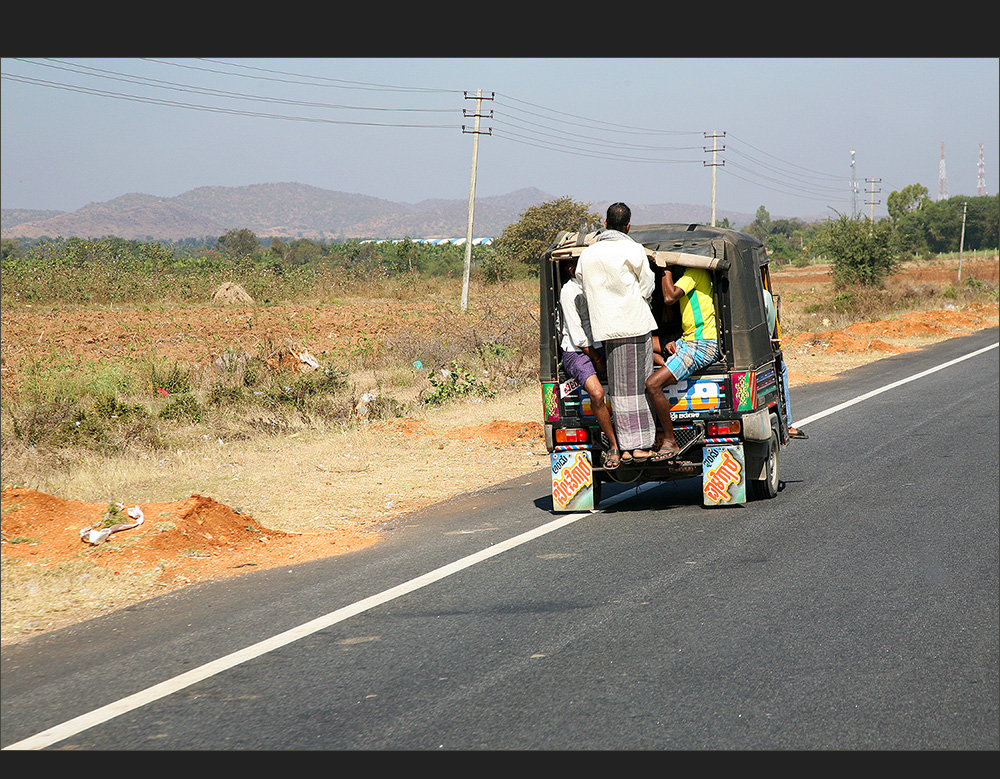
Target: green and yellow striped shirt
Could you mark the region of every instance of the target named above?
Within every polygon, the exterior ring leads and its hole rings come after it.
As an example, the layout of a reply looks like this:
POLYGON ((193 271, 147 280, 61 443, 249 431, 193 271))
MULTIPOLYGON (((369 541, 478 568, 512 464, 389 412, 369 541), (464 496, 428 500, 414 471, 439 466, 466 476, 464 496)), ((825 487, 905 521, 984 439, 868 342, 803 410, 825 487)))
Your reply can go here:
POLYGON ((685 294, 679 301, 683 332, 681 337, 686 340, 714 340, 718 337, 711 276, 707 270, 696 268, 687 268, 682 276, 673 285, 683 290, 685 294))

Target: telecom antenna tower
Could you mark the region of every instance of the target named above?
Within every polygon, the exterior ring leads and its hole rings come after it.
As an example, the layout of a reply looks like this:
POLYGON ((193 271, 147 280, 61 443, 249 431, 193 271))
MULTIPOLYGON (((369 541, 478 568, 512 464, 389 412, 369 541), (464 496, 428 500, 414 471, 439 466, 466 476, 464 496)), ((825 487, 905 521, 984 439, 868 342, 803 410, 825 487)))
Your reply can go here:
POLYGON ((982 196, 986 196, 987 192, 985 180, 985 169, 983 143, 978 144, 979 151, 977 185, 977 195, 982 196))
POLYGON ((939 188, 938 199, 939 201, 947 199, 948 195, 948 188, 945 167, 945 145, 942 140, 941 145, 939 173, 939 188))

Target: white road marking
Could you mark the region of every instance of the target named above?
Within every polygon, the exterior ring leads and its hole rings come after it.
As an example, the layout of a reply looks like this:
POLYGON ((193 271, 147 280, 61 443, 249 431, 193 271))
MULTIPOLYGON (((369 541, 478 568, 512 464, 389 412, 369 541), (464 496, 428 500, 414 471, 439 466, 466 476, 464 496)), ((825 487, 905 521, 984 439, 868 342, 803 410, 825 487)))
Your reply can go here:
POLYGON ((264 640, 134 694, 55 726, 4 748, 14 750, 41 749, 190 686, 229 669, 292 643, 363 612, 441 580, 453 574, 589 516, 590 512, 565 515, 527 532, 496 544, 399 585, 264 640))
MULTIPOLYGON (((238 665, 266 654, 363 612, 439 581, 453 574, 590 516, 592 512, 580 512, 561 516, 541 526, 472 554, 416 578, 223 657, 112 703, 59 724, 4 748, 8 750, 25 750, 42 749, 204 680, 238 665)), ((889 384, 801 420, 796 420, 796 425, 804 425, 830 415, 882 393, 998 347, 994 344, 925 371, 889 384)), ((653 482, 619 494, 603 501, 606 507, 659 485, 653 482)))
POLYGON ((998 347, 1000 343, 996 343, 934 367, 863 394, 855 398, 803 419, 794 421, 793 426, 799 427, 833 414, 885 392, 956 364, 998 347))

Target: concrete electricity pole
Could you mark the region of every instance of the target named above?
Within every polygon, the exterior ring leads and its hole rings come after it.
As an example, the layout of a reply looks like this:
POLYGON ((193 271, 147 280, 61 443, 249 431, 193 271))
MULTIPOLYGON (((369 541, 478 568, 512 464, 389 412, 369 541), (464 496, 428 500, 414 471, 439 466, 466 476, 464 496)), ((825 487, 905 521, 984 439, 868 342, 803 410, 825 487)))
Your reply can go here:
POLYGON ((874 200, 876 192, 880 192, 881 190, 874 190, 874 184, 881 183, 882 179, 866 179, 866 182, 871 185, 870 196, 871 194, 870 207, 870 220, 874 225, 874 206, 878 201, 874 200))
POLYGON ((948 187, 945 162, 945 145, 943 140, 940 145, 939 181, 938 201, 942 201, 948 199, 948 187))
POLYGON ((987 190, 985 180, 985 168, 983 148, 983 143, 979 143, 978 148, 979 156, 977 170, 977 196, 987 196, 987 190))
POLYGON ((705 166, 712 166, 711 226, 716 226, 716 167, 725 164, 724 162, 717 162, 717 152, 726 150, 724 145, 721 149, 717 146, 716 139, 726 136, 726 132, 720 134, 716 133, 705 133, 704 137, 713 139, 712 149, 705 148, 704 152, 712 151, 712 163, 703 163, 705 166))
POLYGON ((858 189, 856 177, 855 161, 855 150, 851 150, 851 182, 852 204, 852 218, 857 218, 858 214, 858 189))
POLYGON ((964 238, 966 221, 967 207, 967 202, 963 202, 962 222, 959 255, 958 282, 961 282, 962 274, 962 267, 964 248, 964 238))
MULTIPOLYGON (((468 210, 468 214, 462 294, 461 299, 461 311, 467 310, 468 304, 468 295, 473 234, 474 209, 478 151, 478 142, 480 131, 481 106, 483 98, 481 88, 476 93, 476 106, 474 114, 473 145, 473 150, 468 210)), ((471 99, 469 95, 465 92, 465 99, 471 99)), ((493 94, 487 100, 493 100, 493 94)), ((465 112, 464 116, 468 118, 469 114, 465 112)), ((464 125, 462 129, 464 134, 466 130, 464 125)), ((487 134, 491 134, 488 130, 487 134)))

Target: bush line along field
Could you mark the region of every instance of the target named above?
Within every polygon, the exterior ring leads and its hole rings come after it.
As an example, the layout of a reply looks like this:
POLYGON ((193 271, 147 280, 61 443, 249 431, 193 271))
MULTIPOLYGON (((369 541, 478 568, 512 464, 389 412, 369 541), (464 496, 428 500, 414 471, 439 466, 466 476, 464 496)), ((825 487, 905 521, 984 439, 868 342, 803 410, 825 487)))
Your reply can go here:
MULTIPOLYGON (((67 280, 48 286, 49 302, 24 303, 19 278, 3 279, 2 425, 5 483, 30 483, 33 471, 65 468, 81 450, 107 455, 168 449, 197 430, 213 439, 293 432, 303 426, 344 425, 359 417, 401 417, 420 407, 467 395, 489 396, 523 386, 537 377, 538 294, 533 277, 492 284, 474 280, 469 311, 460 312, 457 279, 409 272, 362 277, 314 267, 283 275, 244 268, 251 278, 228 272, 256 292, 221 278, 214 289, 202 288, 196 297, 178 297, 175 275, 126 274, 111 287, 135 292, 93 305, 73 297, 72 290, 90 290, 81 297, 91 299, 107 268, 88 265, 61 269, 67 280), (24 471, 14 465, 33 453, 40 461, 24 471)), ((781 300, 784 333, 791 335, 826 320, 832 329, 856 320, 877 320, 894 312, 995 298, 994 261, 967 262, 963 282, 943 276, 934 283, 895 282, 878 289, 832 290, 828 282, 788 290, 781 300)), ((809 272, 807 268, 787 270, 788 279, 809 272)), ((935 263, 910 263, 931 273, 935 263)))
MULTIPOLYGON (((24 303, 20 277, 5 277, 0 381, 5 484, 38 484, 38 473, 62 473, 85 453, 114 456, 167 450, 197 434, 212 440, 292 433, 301 428, 348 425, 359 418, 393 418, 460 396, 488 397, 525 386, 537 377, 538 294, 535 278, 488 284, 474 278, 469 311, 460 311, 457 279, 409 272, 362 277, 314 267, 287 274, 261 274, 255 268, 230 269, 228 278, 247 282, 265 302, 219 275, 215 289, 203 288, 195 298, 179 296, 175 275, 127 274, 111 287, 145 291, 99 304, 84 304, 72 292, 81 289, 86 300, 99 288, 108 268, 80 265, 60 271, 68 279, 47 286, 48 303, 24 303)), ((787 337, 825 322, 831 330, 857 320, 875 320, 903 311, 996 298, 995 258, 967 263, 961 284, 952 263, 948 273, 931 275, 947 261, 909 263, 931 284, 906 274, 878 289, 831 290, 826 266, 787 270, 783 278, 820 279, 806 290, 801 281, 781 297, 783 329, 787 337)))

